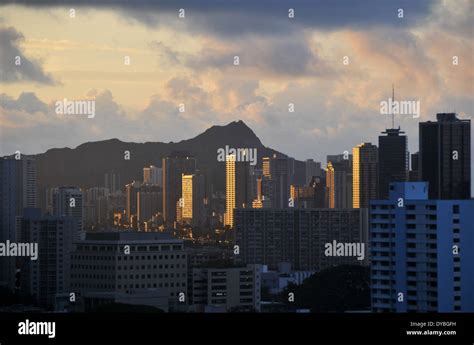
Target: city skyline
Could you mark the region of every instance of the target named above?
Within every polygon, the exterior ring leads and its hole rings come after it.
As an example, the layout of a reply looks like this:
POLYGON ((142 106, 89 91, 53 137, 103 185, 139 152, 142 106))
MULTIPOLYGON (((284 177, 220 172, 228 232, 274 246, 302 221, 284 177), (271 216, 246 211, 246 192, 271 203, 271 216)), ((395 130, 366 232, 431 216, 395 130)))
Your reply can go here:
POLYGON ((472 335, 467 316, 474 313, 474 147, 472 124, 474 112, 474 0, 466 0, 133 0, 5 0, 0 3, 0 324, 5 324, 2 343, 39 334, 63 343, 71 334, 76 342, 92 344, 104 334, 108 341, 140 343, 160 325, 173 331, 177 324, 185 326, 186 332, 162 332, 153 338, 170 343, 203 339, 210 343, 282 343, 283 335, 289 335, 291 345, 301 342, 306 331, 312 333, 310 343, 347 338, 343 343, 424 342, 433 340, 453 344, 472 335), (84 323, 89 332, 70 333, 84 323), (261 332, 266 319, 275 327, 261 332), (226 338, 218 336, 217 330, 226 330, 226 338))
POLYGON ((0 154, 11 154, 17 150, 29 154, 42 152, 55 147, 75 147, 85 142, 117 138, 124 141, 177 141, 197 135, 214 124, 221 125, 240 119, 246 122, 268 146, 299 159, 314 158, 319 161, 328 153, 322 150, 326 144, 341 153, 364 141, 375 143, 379 132, 391 127, 391 116, 381 115, 380 103, 389 99, 395 84, 395 98, 401 100, 420 100, 421 118, 399 115, 394 120, 407 134, 409 152, 417 152, 417 122, 431 119, 439 112, 458 112, 461 118, 472 118, 473 103, 472 42, 469 38, 469 22, 472 18, 472 3, 466 1, 455 4, 441 1, 412 3, 403 1, 397 6, 405 10, 403 18, 399 18, 398 7, 391 4, 376 7, 370 2, 354 2, 340 1, 336 7, 324 6, 324 2, 311 6, 306 2, 294 3, 294 18, 289 18, 287 3, 281 2, 265 12, 265 6, 244 2, 212 11, 207 22, 202 21, 206 8, 184 1, 185 18, 180 18, 178 9, 165 2, 160 13, 148 13, 140 5, 153 6, 145 0, 133 5, 91 7, 88 3, 71 2, 75 7, 58 6, 55 0, 41 5, 27 1, 2 5, 1 35, 4 46, 1 66, 3 90, 0 99, 0 121, 1 125, 0 154), (55 102, 66 100, 95 100, 95 117, 59 115, 55 113, 55 102), (18 54, 28 66, 12 71, 14 59, 18 54), (121 29, 108 33, 99 29, 103 24, 121 29), (250 24, 244 30, 235 30, 238 21, 250 24), (275 33, 264 29, 260 22, 275 29, 275 33), (240 57, 239 66, 233 64, 235 55, 240 57), (292 60, 287 50, 301 58, 292 60), (344 21, 334 16, 339 13, 344 13, 344 21), (74 18, 70 18, 70 7, 75 9, 74 18), (453 65, 453 56, 458 58, 458 65, 453 65), (247 9, 253 14, 242 18, 247 9), (64 31, 55 30, 58 25, 64 26, 64 31), (33 19, 42 30, 32 25, 33 19), (294 112, 288 111, 292 103, 294 112))

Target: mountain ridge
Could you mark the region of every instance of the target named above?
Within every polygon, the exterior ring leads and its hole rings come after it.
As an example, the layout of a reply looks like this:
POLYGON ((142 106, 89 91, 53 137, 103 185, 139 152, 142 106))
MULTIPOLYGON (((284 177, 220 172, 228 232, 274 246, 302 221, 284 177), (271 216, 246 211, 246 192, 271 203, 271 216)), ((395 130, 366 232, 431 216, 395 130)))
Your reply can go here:
POLYGON ((120 172, 122 186, 135 180, 142 180, 142 170, 144 166, 154 165, 158 167, 162 165, 161 159, 175 151, 186 151, 196 158, 198 167, 207 177, 214 190, 225 190, 225 171, 224 162, 217 162, 217 149, 227 146, 235 148, 256 148, 258 159, 257 166, 261 166, 262 158, 279 152, 263 145, 252 129, 241 120, 231 122, 226 125, 214 125, 192 138, 182 140, 178 142, 147 142, 141 143, 125 142, 115 138, 81 144, 74 148, 52 148, 43 153, 33 155, 37 163, 37 173, 40 201, 45 199, 45 188, 69 185, 87 188, 104 185, 104 173, 112 171, 120 172), (130 151, 130 160, 124 160, 124 151, 130 151))

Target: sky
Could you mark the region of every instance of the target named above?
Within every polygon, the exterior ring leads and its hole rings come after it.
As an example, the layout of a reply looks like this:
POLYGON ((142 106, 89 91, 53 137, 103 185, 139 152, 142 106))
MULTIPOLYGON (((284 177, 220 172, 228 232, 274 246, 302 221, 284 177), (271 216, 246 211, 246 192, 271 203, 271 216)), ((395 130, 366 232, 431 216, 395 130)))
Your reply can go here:
POLYGON ((434 120, 438 112, 457 112, 460 118, 472 118, 474 111, 474 21, 473 0, 446 1, 373 0, 277 1, 210 1, 105 1, 98 5, 91 1, 3 1, 0 8, 0 156, 18 151, 26 154, 39 153, 55 147, 75 147, 85 142, 117 138, 124 141, 142 142, 153 141, 169 142, 192 138, 213 125, 222 125, 241 119, 252 129, 265 145, 299 159, 311 158, 325 162, 327 155, 348 151, 361 142, 377 143, 379 133, 391 126, 391 117, 380 113, 380 102, 388 100, 395 86, 395 99, 420 101, 420 117, 397 115, 395 121, 408 135, 409 148, 412 153, 418 151, 418 122, 434 120), (96 117, 55 114, 55 102, 64 99, 73 100, 95 100, 96 117), (16 56, 21 56, 21 65, 15 65, 16 56), (294 9, 294 18, 289 18, 290 9, 294 9), (294 112, 289 111, 289 103, 294 104, 294 112), (237 55, 240 65, 234 64, 237 55))

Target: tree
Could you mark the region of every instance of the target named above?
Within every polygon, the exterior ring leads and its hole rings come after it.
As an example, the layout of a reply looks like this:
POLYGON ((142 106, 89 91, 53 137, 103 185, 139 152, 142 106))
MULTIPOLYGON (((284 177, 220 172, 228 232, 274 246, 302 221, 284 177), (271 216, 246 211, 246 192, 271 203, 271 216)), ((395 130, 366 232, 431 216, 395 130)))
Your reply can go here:
POLYGON ((365 310, 370 308, 370 268, 356 265, 342 265, 329 268, 313 275, 307 279, 300 285, 289 285, 281 294, 281 300, 289 306, 299 308, 309 309, 313 312, 342 312, 352 310, 365 310), (289 293, 294 293, 294 302, 288 302, 289 293))

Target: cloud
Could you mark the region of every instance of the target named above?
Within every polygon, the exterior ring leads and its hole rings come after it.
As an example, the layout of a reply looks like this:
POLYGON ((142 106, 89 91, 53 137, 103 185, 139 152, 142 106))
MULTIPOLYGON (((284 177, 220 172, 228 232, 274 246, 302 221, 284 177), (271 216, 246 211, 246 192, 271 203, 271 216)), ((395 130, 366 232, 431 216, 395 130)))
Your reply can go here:
POLYGON ((93 140, 102 140, 109 137, 111 132, 126 136, 128 131, 128 124, 131 120, 119 104, 114 101, 112 94, 109 90, 89 90, 81 99, 95 100, 95 111, 96 115, 92 120, 83 115, 64 115, 55 113, 55 99, 48 104, 37 97, 35 93, 29 92, 22 94, 16 99, 4 94, 0 95, 0 128, 2 132, 0 136, 0 146, 3 153, 10 153, 17 150, 28 153, 37 153, 53 147, 73 147, 85 142, 93 140))
POLYGON ((474 34, 474 29, 473 25, 474 21, 474 2, 471 0, 459 0, 455 2, 447 0, 440 0, 433 8, 432 13, 427 20, 427 25, 438 30, 442 30, 454 36, 461 36, 472 41, 472 37, 474 34))
POLYGON ((192 71, 204 72, 208 70, 217 70, 223 73, 252 77, 283 77, 288 78, 311 77, 325 77, 334 76, 334 69, 318 55, 318 51, 309 40, 310 36, 303 33, 297 34, 288 34, 278 37, 265 38, 254 36, 231 41, 226 41, 206 38, 201 51, 192 54, 175 50, 161 42, 154 41, 150 45, 157 53, 159 58, 168 64, 180 67, 185 67, 192 71), (238 67, 234 64, 237 57, 239 61, 238 67))
POLYGON ((55 83, 51 77, 43 71, 42 67, 39 61, 26 57, 18 46, 19 42, 24 39, 24 36, 13 27, 3 28, 0 28, 0 81, 6 83, 10 83, 22 81, 31 81, 44 84, 52 85, 55 83), (21 64, 17 65, 16 62, 18 56, 21 60, 21 64))
POLYGON ((430 14, 435 1, 425 0, 414 1, 406 0, 399 0, 395 2, 383 2, 376 0, 282 0, 278 1, 270 0, 261 0, 257 1, 249 0, 234 1, 204 0, 200 1, 190 0, 183 0, 179 2, 168 0, 155 1, 151 0, 137 0, 132 2, 125 0, 121 0, 110 2, 98 2, 90 0, 48 0, 44 1, 24 0, 10 1, 29 6, 88 6, 110 8, 118 11, 124 18, 136 21, 150 27, 157 27, 163 24, 170 24, 169 17, 175 17, 177 27, 178 15, 178 9, 183 8, 186 12, 186 18, 183 22, 187 29, 195 31, 213 33, 220 36, 231 37, 257 33, 268 35, 279 35, 286 32, 303 28, 312 28, 322 30, 332 30, 350 27, 357 28, 371 28, 375 26, 410 27, 418 24, 430 14), (295 11, 295 18, 290 20, 288 16, 288 9, 292 7, 295 11), (401 7, 405 14, 403 20, 398 19, 398 11, 401 7))
POLYGON ((36 112, 40 112, 45 113, 48 111, 48 105, 40 100, 35 93, 31 92, 22 92, 16 100, 3 93, 4 94, 0 94, 0 107, 10 111, 15 110, 24 111, 32 114, 36 112))
POLYGON ((162 59, 169 63, 173 64, 177 64, 181 63, 182 55, 181 57, 182 54, 174 50, 170 47, 167 46, 167 45, 160 41, 153 41, 150 43, 150 47, 156 51, 160 52, 159 53, 158 55, 160 59, 162 59))

